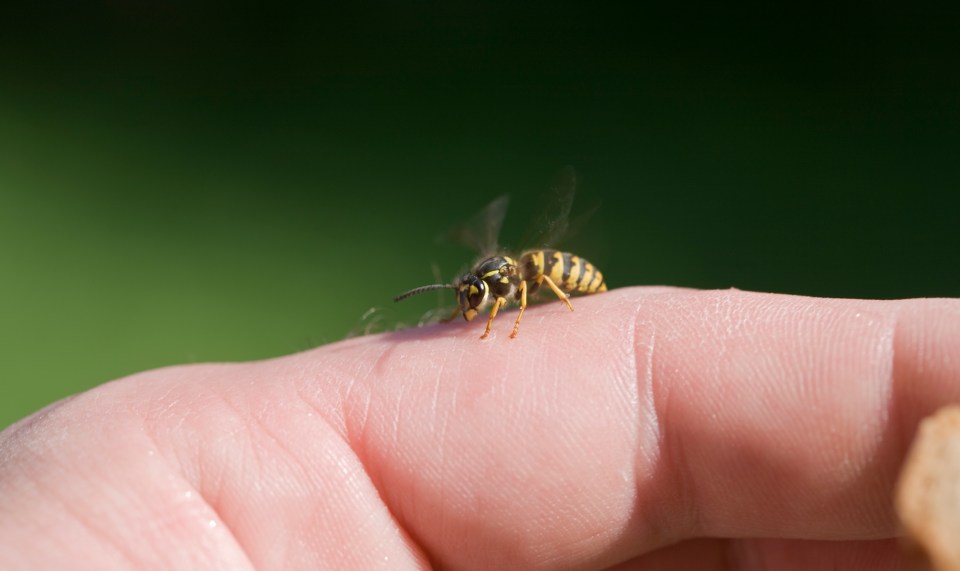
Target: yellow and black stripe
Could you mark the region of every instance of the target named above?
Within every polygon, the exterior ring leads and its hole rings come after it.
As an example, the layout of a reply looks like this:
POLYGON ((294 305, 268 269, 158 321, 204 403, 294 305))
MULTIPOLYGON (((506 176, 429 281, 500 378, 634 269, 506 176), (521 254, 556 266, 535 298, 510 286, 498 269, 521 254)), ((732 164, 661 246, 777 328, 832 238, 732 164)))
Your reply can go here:
POLYGON ((550 249, 527 252, 519 258, 521 279, 530 283, 530 293, 536 292, 544 277, 549 278, 562 292, 581 294, 592 294, 607 291, 602 273, 590 262, 574 254, 550 249))

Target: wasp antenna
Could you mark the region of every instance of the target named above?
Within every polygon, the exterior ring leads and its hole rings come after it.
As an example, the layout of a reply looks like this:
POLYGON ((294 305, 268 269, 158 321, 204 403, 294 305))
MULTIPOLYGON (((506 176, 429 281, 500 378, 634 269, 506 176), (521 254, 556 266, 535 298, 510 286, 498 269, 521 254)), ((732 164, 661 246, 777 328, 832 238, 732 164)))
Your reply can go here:
POLYGON ((429 291, 441 289, 453 289, 456 287, 451 284, 434 284, 430 285, 418 287, 399 295, 394 298, 395 303, 412 296, 429 291))

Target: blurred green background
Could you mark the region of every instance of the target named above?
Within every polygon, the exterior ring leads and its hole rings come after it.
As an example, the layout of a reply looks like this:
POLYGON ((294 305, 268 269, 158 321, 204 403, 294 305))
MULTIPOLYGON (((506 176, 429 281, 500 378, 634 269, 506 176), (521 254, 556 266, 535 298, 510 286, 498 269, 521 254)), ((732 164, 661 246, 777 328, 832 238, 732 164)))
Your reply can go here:
POLYGON ((472 254, 434 241, 434 236, 504 192, 514 196, 505 231, 518 236, 556 172, 569 163, 579 172, 578 205, 602 205, 581 236, 597 250, 577 250, 602 265, 610 285, 658 284, 876 298, 960 295, 957 258, 960 175, 960 90, 953 14, 916 8, 846 3, 752 6, 737 10, 710 4, 618 9, 596 3, 513 6, 509 3, 357 3, 347 7, 141 0, 88 3, 39 2, 0 10, 0 428, 60 397, 135 371, 176 363, 264 358, 342 339, 372 306, 389 307, 389 319, 412 319, 437 302, 430 295, 392 308, 392 295, 433 280, 431 263, 449 280, 472 254))

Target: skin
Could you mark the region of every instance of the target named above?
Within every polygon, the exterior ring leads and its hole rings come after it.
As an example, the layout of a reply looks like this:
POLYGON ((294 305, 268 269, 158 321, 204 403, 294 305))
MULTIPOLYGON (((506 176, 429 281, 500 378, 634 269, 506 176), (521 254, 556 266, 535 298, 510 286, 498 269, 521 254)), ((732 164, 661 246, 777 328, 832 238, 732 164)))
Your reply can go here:
POLYGON ((459 323, 349 340, 294 355, 256 363, 193 365, 152 371, 115 381, 51 406, 0 433, 0 568, 397 569, 429 567, 473 569, 901 569, 891 497, 900 465, 921 418, 960 398, 960 300, 871 301, 822 299, 728 291, 631 288, 574 300, 574 314, 555 301, 528 309, 516 340, 509 339, 513 320, 503 314, 483 342, 477 323, 459 323))

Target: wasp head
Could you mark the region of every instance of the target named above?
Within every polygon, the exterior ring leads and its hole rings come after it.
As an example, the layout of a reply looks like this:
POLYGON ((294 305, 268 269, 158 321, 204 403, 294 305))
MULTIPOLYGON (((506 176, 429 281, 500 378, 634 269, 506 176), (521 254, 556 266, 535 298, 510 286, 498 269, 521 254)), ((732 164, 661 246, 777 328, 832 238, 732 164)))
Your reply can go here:
POLYGON ((458 303, 466 321, 470 321, 477 315, 480 308, 487 298, 487 287, 484 281, 478 276, 471 274, 465 274, 457 283, 457 293, 458 303))
POLYGON ((452 284, 435 284, 419 287, 396 296, 393 301, 400 301, 417 294, 440 289, 452 289, 456 290, 458 306, 466 321, 472 320, 477 315, 479 310, 488 298, 489 288, 482 278, 474 274, 465 274, 452 284))

